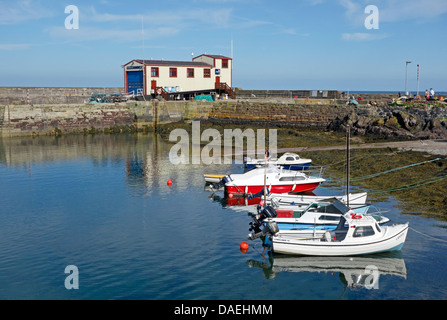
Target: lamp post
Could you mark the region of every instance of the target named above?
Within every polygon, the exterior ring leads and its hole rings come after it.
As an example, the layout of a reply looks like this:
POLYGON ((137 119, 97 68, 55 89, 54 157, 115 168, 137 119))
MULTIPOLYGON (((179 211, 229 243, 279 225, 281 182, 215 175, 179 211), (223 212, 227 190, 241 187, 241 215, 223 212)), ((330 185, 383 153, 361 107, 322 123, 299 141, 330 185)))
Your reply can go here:
POLYGON ((412 63, 410 62, 412 61, 406 61, 406 69, 405 84, 405 93, 408 97, 407 84, 407 80, 408 68, 408 64, 412 63))
POLYGON ((417 66, 417 96, 419 96, 419 63, 417 66))

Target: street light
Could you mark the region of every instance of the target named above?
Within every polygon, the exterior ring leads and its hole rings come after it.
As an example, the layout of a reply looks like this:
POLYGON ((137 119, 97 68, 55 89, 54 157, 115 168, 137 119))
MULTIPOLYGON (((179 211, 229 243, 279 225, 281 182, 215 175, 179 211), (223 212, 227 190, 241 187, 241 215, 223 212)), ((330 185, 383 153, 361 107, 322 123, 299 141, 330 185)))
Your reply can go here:
POLYGON ((405 92, 408 97, 407 84, 407 74, 408 64, 412 63, 410 62, 412 61, 406 61, 406 69, 405 84, 405 92))

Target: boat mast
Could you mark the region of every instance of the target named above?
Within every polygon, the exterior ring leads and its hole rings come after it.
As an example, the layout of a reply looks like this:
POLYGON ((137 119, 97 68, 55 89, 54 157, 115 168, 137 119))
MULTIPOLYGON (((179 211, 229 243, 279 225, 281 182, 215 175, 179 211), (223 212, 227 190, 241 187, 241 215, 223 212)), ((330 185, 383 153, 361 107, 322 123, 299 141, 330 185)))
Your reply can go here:
POLYGON ((347 175, 346 190, 347 202, 346 202, 348 209, 349 207, 349 189, 350 171, 350 127, 348 124, 346 128, 347 140, 347 156, 346 154, 347 160, 347 164, 346 169, 347 175))
POLYGON ((267 148, 265 152, 265 156, 264 169, 265 167, 264 174, 264 207, 266 207, 266 197, 267 193, 266 188, 266 174, 267 168, 268 162, 267 164, 268 158, 268 154, 269 152, 267 148))

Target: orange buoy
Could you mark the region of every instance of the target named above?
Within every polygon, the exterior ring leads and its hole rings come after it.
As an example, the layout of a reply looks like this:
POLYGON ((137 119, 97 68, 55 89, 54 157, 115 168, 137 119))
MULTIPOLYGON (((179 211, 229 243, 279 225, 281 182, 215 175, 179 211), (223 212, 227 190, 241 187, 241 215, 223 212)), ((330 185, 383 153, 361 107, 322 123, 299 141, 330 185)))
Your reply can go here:
POLYGON ((228 196, 230 199, 233 198, 233 194, 229 194, 228 196))
POLYGON ((248 250, 249 246, 247 242, 241 242, 240 247, 240 249, 242 253, 246 253, 248 250))
POLYGON ((167 183, 168 186, 171 186, 172 184, 172 180, 168 180, 167 183))

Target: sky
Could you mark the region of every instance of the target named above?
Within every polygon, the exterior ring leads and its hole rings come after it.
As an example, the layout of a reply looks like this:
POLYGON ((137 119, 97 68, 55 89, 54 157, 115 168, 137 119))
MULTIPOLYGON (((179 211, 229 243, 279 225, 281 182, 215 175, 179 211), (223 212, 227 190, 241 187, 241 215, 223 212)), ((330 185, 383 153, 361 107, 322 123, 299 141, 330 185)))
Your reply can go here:
POLYGON ((0 0, 0 86, 124 87, 124 72, 121 66, 134 59, 158 59, 188 61, 202 53, 226 55, 234 59, 233 86, 245 89, 404 91, 406 78, 408 91, 417 91, 417 72, 419 63, 419 87, 421 92, 433 87, 435 91, 447 91, 447 0, 305 0, 286 1, 242 0, 165 0, 161 1, 73 0, 66 1, 46 0, 0 0), (78 11, 78 20, 75 16, 73 5, 78 11))

